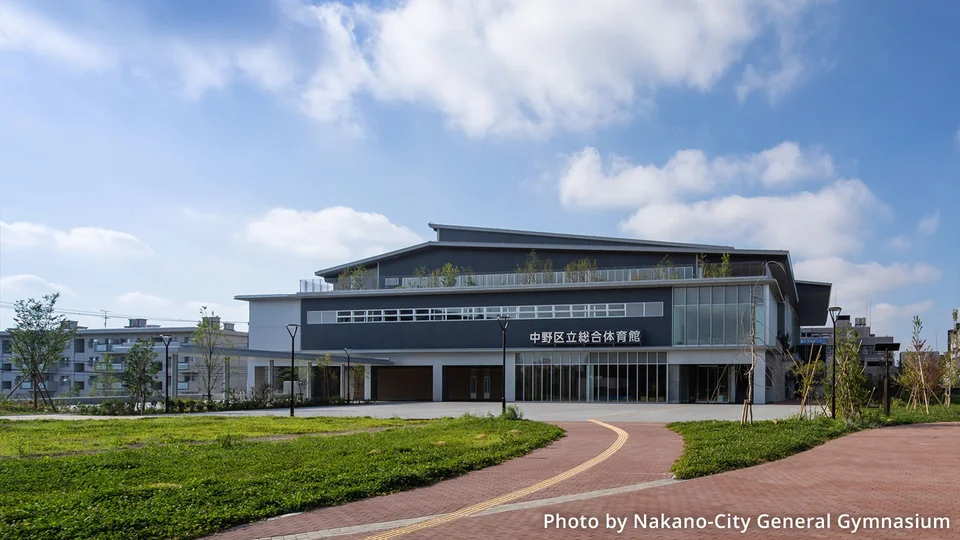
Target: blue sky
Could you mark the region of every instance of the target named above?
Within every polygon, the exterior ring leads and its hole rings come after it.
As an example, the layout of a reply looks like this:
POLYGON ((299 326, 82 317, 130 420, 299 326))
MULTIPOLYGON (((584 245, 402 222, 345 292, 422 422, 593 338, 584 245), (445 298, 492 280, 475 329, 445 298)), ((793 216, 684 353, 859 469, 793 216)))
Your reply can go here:
MULTIPOLYGON (((960 64, 952 31, 960 22, 960 7, 950 2, 926 2, 921 10, 900 2, 597 2, 562 13, 547 1, 322 3, 290 1, 0 2, 0 302, 62 290, 62 308, 191 320, 203 304, 230 320, 246 321, 245 304, 231 300, 235 294, 291 292, 316 269, 431 238, 428 221, 791 250, 799 278, 834 281, 837 300, 853 316, 864 315, 870 301, 874 326, 906 341, 912 314, 923 316, 931 345, 942 344, 951 309, 960 303, 960 219, 953 210, 960 198, 960 108, 957 104, 960 64)), ((12 310, 0 308, 0 326, 10 325, 12 310)))

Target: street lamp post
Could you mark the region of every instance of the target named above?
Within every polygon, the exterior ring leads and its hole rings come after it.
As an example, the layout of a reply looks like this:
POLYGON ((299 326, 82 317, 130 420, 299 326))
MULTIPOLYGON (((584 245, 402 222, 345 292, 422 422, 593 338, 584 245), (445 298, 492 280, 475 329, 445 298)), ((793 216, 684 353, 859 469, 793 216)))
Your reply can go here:
POLYGON ((831 366, 831 379, 832 383, 831 402, 831 417, 835 419, 836 417, 836 395, 837 391, 836 386, 836 366, 837 362, 836 358, 837 354, 837 320, 843 309, 837 305, 828 309, 833 325, 833 350, 831 366))
POLYGON ((877 343, 875 346, 875 351, 884 353, 884 365, 885 369, 884 378, 884 384, 883 395, 885 415, 889 417, 890 413, 889 371, 890 361, 893 352, 899 350, 900 344, 898 343, 877 343))
POLYGON ((295 359, 295 337, 300 327, 299 324, 290 323, 285 326, 291 338, 291 362, 290 369, 291 367, 290 378, 291 385, 290 394, 290 417, 294 417, 295 398, 294 389, 295 359))
POLYGON ((169 389, 170 385, 169 364, 169 346, 172 340, 173 336, 164 334, 159 337, 165 346, 164 373, 165 373, 164 386, 165 393, 164 410, 165 414, 169 414, 169 389))
POLYGON ((502 346, 502 413, 506 413, 506 381, 507 380, 506 373, 506 336, 507 328, 509 323, 510 317, 501 315, 497 319, 501 328, 502 346))
POLYGON ((351 350, 347 348, 343 348, 345 352, 347 361, 346 372, 346 403, 349 404, 350 402, 350 362, 351 358, 350 356, 351 350))

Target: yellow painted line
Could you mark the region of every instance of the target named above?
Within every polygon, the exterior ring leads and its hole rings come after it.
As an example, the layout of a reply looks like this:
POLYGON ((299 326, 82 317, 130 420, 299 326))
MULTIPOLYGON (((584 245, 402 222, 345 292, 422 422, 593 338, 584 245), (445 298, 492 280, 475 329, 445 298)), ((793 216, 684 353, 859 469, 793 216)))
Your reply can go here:
POLYGON ((600 454, 576 467, 533 485, 444 515, 436 518, 396 529, 377 535, 367 537, 365 540, 385 540, 444 524, 467 517, 521 498, 555 485, 587 470, 610 458, 624 446, 629 436, 627 432, 615 426, 596 420, 591 419, 590 421, 609 429, 617 433, 617 438, 613 444, 600 454))

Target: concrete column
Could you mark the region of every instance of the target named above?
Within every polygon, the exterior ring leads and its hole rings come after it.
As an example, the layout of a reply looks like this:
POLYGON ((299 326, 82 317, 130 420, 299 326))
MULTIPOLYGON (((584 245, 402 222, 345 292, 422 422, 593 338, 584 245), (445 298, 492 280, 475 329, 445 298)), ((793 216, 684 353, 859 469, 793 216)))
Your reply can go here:
POLYGON ((667 364, 668 381, 667 390, 667 399, 668 403, 679 403, 680 399, 680 366, 673 364, 667 364))
POLYGON ((758 355, 754 372, 754 404, 766 404, 766 369, 764 357, 758 355))
POLYGON ((270 389, 271 393, 273 392, 274 382, 274 360, 269 360, 267 376, 267 383, 270 389))
POLYGON ((736 364, 730 364, 728 367, 728 386, 729 390, 728 403, 732 403, 736 396, 736 374, 739 366, 736 364))
POLYGON ((255 382, 255 378, 256 362, 252 359, 248 359, 247 362, 246 391, 251 396, 256 386, 255 382))
POLYGON ((442 392, 443 377, 442 372, 442 362, 437 361, 433 363, 433 401, 437 402, 442 401, 443 397, 442 392))
POLYGON ((368 400, 372 399, 372 390, 371 386, 372 382, 372 366, 364 366, 364 392, 363 396, 364 400, 368 400))
POLYGON ((312 362, 307 360, 305 371, 305 378, 301 377, 301 384, 304 394, 304 399, 307 400, 312 399, 312 377, 309 375, 311 374, 312 362))

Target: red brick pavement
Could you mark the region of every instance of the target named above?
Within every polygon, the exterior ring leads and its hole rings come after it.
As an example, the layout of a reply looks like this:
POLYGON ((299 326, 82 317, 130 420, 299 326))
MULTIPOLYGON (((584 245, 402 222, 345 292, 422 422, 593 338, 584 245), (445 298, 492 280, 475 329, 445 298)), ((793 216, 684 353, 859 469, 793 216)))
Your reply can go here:
MULTIPOLYGON (((527 456, 427 487, 364 500, 269 521, 259 522, 222 532, 210 538, 221 540, 261 538, 446 513, 526 487, 570 469, 600 454, 616 440, 616 433, 597 424, 585 422, 557 423, 567 432, 566 437, 527 456)), ((657 424, 629 424, 621 427, 631 434, 625 447, 612 457, 594 468, 530 497, 536 499, 636 483, 670 476, 669 468, 682 449, 680 437, 657 424)))
POLYGON ((960 538, 960 424, 930 424, 886 428, 858 433, 786 459, 755 467, 652 489, 545 507, 473 517, 403 536, 405 540, 435 539, 544 538, 615 538, 619 536, 650 539, 705 538, 865 538, 869 539, 960 538), (723 512, 754 518, 753 524, 747 533, 710 528, 699 531, 635 530, 629 527, 622 535, 606 530, 569 530, 543 529, 543 514, 558 513, 564 516, 596 516, 603 520, 606 514, 631 518, 635 512, 658 516, 661 512, 674 516, 713 517, 723 512), (869 530, 856 533, 840 529, 837 520, 840 513, 862 516, 945 516, 951 519, 951 528, 946 530, 869 530), (760 530, 756 525, 757 515, 819 516, 832 513, 833 521, 831 530, 760 530))

